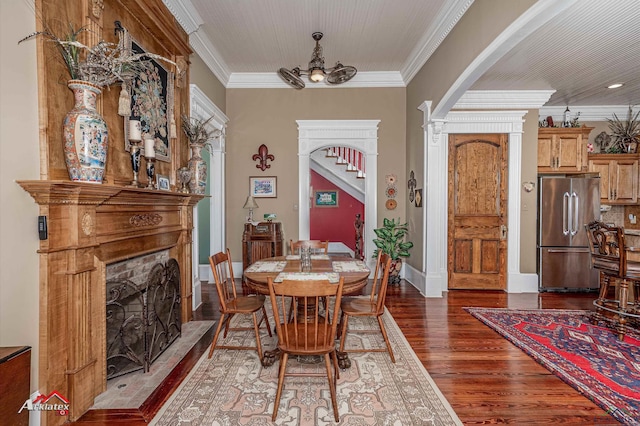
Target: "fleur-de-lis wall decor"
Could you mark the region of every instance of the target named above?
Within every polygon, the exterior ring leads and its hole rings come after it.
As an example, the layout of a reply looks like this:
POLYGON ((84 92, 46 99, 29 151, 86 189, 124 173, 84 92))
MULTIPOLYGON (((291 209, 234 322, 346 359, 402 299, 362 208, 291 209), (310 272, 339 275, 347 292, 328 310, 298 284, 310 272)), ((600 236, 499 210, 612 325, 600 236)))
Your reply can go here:
POLYGON ((268 147, 263 143, 258 149, 258 153, 253 155, 252 159, 255 161, 257 160, 260 162, 255 166, 263 171, 266 169, 271 167, 271 165, 267 164, 267 160, 274 161, 275 159, 274 155, 268 153, 268 147))

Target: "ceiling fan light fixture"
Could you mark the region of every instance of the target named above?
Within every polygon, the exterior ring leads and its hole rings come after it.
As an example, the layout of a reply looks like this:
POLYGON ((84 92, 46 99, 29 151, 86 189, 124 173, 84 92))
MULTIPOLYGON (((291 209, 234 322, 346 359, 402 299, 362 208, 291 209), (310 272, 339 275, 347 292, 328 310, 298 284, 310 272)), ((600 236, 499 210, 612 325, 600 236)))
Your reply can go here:
POLYGON ((323 69, 316 68, 316 69, 311 70, 311 72, 309 76, 309 79, 314 82, 319 82, 323 81, 325 77, 325 73, 323 69))
POLYGON ((279 76, 290 85, 297 89, 301 89, 306 86, 300 76, 306 75, 311 82, 317 83, 325 80, 332 85, 342 84, 352 79, 357 74, 357 69, 352 66, 345 66, 338 62, 331 68, 325 68, 325 64, 322 47, 319 42, 323 38, 323 33, 319 32, 313 32, 312 37, 316 42, 307 70, 303 70, 298 67, 291 70, 282 67, 278 71, 279 76))

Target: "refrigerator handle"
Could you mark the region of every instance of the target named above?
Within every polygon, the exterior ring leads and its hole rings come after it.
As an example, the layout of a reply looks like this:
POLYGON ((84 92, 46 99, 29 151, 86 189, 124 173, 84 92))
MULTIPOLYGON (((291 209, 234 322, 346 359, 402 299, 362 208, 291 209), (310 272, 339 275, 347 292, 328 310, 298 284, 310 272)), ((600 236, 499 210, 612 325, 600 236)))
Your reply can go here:
POLYGON ((572 224, 571 235, 574 236, 578 233, 579 229, 578 227, 579 213, 579 198, 577 194, 578 193, 573 192, 571 196, 574 205, 573 210, 573 215, 572 224))
POLYGON ((563 233, 565 236, 569 234, 568 219, 569 215, 567 211, 567 209, 572 210, 570 206, 570 199, 569 201, 570 196, 568 192, 563 193, 563 202, 562 206, 563 210, 562 214, 563 228, 563 233))

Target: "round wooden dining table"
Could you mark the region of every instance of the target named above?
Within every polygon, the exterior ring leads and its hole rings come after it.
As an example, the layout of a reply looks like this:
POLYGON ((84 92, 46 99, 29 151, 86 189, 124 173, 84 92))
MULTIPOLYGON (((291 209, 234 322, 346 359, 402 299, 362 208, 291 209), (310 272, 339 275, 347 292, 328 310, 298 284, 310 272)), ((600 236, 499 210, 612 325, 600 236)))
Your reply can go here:
MULTIPOLYGON (((281 256, 262 259, 249 266, 244 272, 244 281, 251 289, 260 294, 268 295, 269 293, 267 282, 269 277, 274 279, 282 272, 301 272, 301 265, 300 256, 281 256), (283 269, 269 270, 268 264, 273 264, 278 262, 286 262, 283 269), (255 271, 255 265, 260 263, 266 266, 263 270, 255 271)), ((349 295, 358 294, 367 284, 370 271, 368 268, 363 271, 346 271, 334 270, 334 262, 356 262, 356 260, 350 257, 328 256, 312 256, 311 261, 311 273, 324 273, 337 272, 341 278, 344 278, 343 295, 349 295)))
MULTIPOLYGON (((311 273, 337 273, 339 277, 344 278, 343 291, 344 295, 360 294, 363 288, 367 285, 370 271, 362 262, 349 257, 321 255, 311 257, 311 273)), ((262 259, 249 266, 243 273, 244 283, 252 290, 260 294, 269 295, 268 282, 269 277, 275 280, 280 273, 297 273, 302 271, 300 256, 289 255, 273 257, 262 259)), ((262 362, 263 366, 271 366, 279 357, 279 350, 265 351, 262 362)), ((340 368, 349 368, 351 364, 347 353, 337 352, 340 368)))

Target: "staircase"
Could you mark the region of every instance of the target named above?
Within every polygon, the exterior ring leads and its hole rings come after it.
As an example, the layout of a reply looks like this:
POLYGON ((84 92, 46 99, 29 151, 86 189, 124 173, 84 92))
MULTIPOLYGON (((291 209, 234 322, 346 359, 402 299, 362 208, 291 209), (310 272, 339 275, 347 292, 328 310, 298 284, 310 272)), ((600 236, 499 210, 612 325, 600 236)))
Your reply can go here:
POLYGON ((357 172, 356 177, 363 180, 366 176, 365 169, 365 159, 363 154, 359 151, 351 148, 339 147, 332 147, 325 149, 327 158, 336 158, 336 164, 345 166, 347 172, 357 172))
POLYGON ((364 203, 365 185, 365 176, 366 178, 364 155, 358 151, 353 149, 340 147, 333 147, 323 150, 319 150, 312 153, 310 157, 310 168, 359 201, 364 203))

